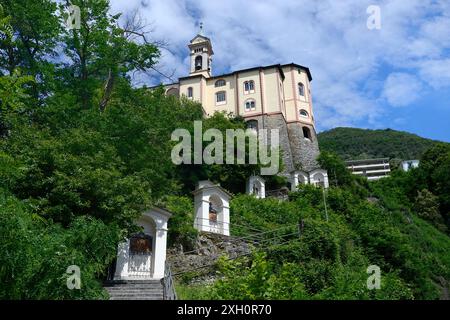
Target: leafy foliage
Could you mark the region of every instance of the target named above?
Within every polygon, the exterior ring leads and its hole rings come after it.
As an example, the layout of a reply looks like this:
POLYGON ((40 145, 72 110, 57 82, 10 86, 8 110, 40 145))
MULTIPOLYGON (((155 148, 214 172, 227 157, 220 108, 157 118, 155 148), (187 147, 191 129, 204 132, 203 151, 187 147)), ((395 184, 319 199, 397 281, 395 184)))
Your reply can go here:
MULTIPOLYGON (((195 189, 199 180, 204 180, 209 179, 215 183, 219 183, 223 187, 233 193, 241 193, 245 192, 245 183, 241 183, 251 175, 260 171, 261 164, 257 161, 257 164, 249 164, 248 159, 245 164, 237 165, 236 163, 230 164, 226 163, 226 159, 224 159, 222 164, 204 164, 199 165, 183 164, 179 166, 177 170, 180 176, 184 177, 184 192, 188 192, 195 189)), ((203 134, 210 129, 218 130, 222 134, 223 140, 223 146, 220 147, 224 158, 226 158, 226 146, 228 142, 226 140, 226 130, 246 130, 246 124, 242 118, 226 114, 222 112, 215 112, 212 116, 207 118, 202 121, 202 132, 203 134)), ((247 138, 243 146, 238 144, 236 140, 232 142, 234 146, 234 155, 236 160, 238 152, 245 156, 245 160, 249 158, 249 141, 247 138)), ((206 150, 212 142, 208 141, 202 141, 202 150, 206 150)), ((188 128, 193 138, 195 133, 192 125, 188 128)), ((192 138, 192 145, 195 143, 192 138)))
POLYGON ((426 189, 421 190, 423 191, 418 191, 418 194, 415 200, 414 206, 413 208, 415 212, 417 212, 418 216, 425 220, 429 221, 439 229, 445 232, 445 226, 443 223, 443 219, 439 211, 439 204, 438 197, 434 196, 431 192, 426 189))
POLYGON ((3 285, 0 289, 0 296, 4 299, 90 299, 107 298, 97 278, 102 277, 106 267, 115 257, 116 245, 120 237, 120 229, 112 224, 106 225, 99 220, 92 218, 76 218, 69 227, 64 229, 59 224, 52 224, 31 212, 27 205, 1 190, 0 195, 0 231, 2 235, 0 246, 2 253, 0 257, 0 279, 3 285), (67 268, 72 265, 80 266, 81 289, 68 290, 67 285, 68 276, 67 268))
POLYGON ((165 206, 173 215, 170 220, 170 228, 168 232, 168 245, 170 246, 181 245, 185 251, 193 250, 195 241, 198 233, 196 229, 193 227, 194 223, 194 210, 192 201, 189 197, 172 196, 168 196, 165 206))
POLYGON ((219 263, 220 277, 215 284, 203 288, 205 298, 226 299, 435 299, 444 297, 450 285, 450 238, 434 227, 436 223, 437 197, 426 191, 416 202, 411 201, 418 193, 411 188, 420 188, 421 184, 412 181, 423 179, 424 174, 414 170, 408 173, 398 172, 391 177, 370 184, 348 174, 341 160, 335 155, 324 153, 321 157, 322 164, 329 170, 335 167, 338 181, 342 181, 338 187, 331 187, 324 195, 321 189, 305 185, 296 192, 290 194, 288 203, 272 199, 259 199, 249 196, 237 196, 231 202, 232 231, 236 236, 242 233, 241 225, 251 226, 243 233, 250 234, 258 233, 252 229, 273 230, 297 224, 299 231, 298 236, 288 237, 279 230, 272 234, 288 241, 262 242, 253 257, 246 257, 230 261, 225 258, 219 263), (381 290, 368 290, 366 284, 368 277, 366 270, 372 264, 381 268, 381 290))
POLYGON ((171 161, 160 162, 161 158, 170 159, 171 142, 169 138, 172 130, 183 125, 183 120, 174 115, 190 108, 175 101, 168 101, 158 94, 136 93, 136 104, 131 109, 123 104, 114 104, 104 113, 99 113, 95 110, 81 110, 71 106, 50 107, 36 113, 35 117, 40 120, 37 124, 19 123, 12 129, 10 138, 0 143, 0 148, 9 154, 22 167, 20 176, 14 181, 9 182, 11 190, 19 197, 30 200, 43 217, 68 225, 76 215, 89 215, 101 219, 107 223, 114 221, 127 228, 143 209, 170 191, 176 184, 170 182, 174 166, 171 161))

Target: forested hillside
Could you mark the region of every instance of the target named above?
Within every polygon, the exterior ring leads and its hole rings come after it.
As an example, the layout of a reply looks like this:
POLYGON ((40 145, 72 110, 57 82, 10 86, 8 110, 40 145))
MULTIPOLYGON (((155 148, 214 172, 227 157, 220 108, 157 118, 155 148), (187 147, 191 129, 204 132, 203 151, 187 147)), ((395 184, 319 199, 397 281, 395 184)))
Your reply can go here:
POLYGON ((331 130, 319 133, 318 138, 321 151, 328 151, 336 153, 345 160, 356 159, 379 158, 383 157, 400 159, 404 160, 419 159, 425 151, 437 143, 436 141, 420 137, 410 133, 390 129, 380 130, 375 130, 352 128, 336 128, 331 130))
POLYGON ((450 174, 450 147, 441 144, 425 153, 422 168, 405 173, 398 171, 391 177, 370 184, 363 178, 353 176, 346 170, 342 161, 332 154, 322 153, 320 157, 321 165, 336 174, 337 186, 330 188, 324 196, 322 190, 311 186, 304 186, 289 195, 289 201, 281 202, 276 199, 258 199, 245 195, 235 197, 231 202, 232 216, 232 231, 234 235, 243 235, 242 227, 236 226, 251 225, 246 234, 255 234, 255 230, 279 230, 270 235, 283 241, 267 242, 256 250, 252 257, 244 257, 230 261, 226 259, 221 260, 216 268, 220 278, 213 284, 203 285, 180 282, 181 292, 183 298, 240 299, 449 299, 450 281, 450 239, 448 235, 450 200, 449 196, 450 184, 446 181, 450 174), (382 271, 382 289, 371 291, 366 289, 367 269, 369 265, 378 265, 382 271))
MULTIPOLYGON (((437 144, 422 154, 420 168, 407 173, 397 172, 392 177, 373 183, 349 174, 339 156, 322 151, 319 162, 330 174, 331 188, 327 191, 309 185, 289 194, 288 202, 272 198, 260 200, 244 194, 246 179, 260 170, 260 165, 175 165, 170 154, 176 142, 170 139, 174 129, 183 128, 193 133, 193 120, 203 120, 203 130, 215 128, 221 131, 246 128, 244 120, 219 113, 205 119, 200 105, 188 100, 165 96, 162 89, 152 90, 132 87, 130 74, 154 69, 160 53, 157 43, 140 41, 118 24, 118 17, 108 14, 108 0, 74 1, 84 12, 80 30, 66 30, 57 3, 49 0, 6 1, 0 12, 0 284, 0 299, 107 299, 108 295, 102 285, 115 258, 118 243, 139 230, 134 223, 143 211, 155 206, 166 208, 173 213, 168 225, 169 247, 192 247, 199 235, 193 227, 193 188, 199 180, 209 179, 233 193, 231 204, 231 236, 248 236, 258 230, 272 233, 282 241, 253 251, 251 255, 233 261, 224 255, 213 268, 217 280, 207 283, 196 283, 185 277, 177 278, 177 288, 182 298, 229 299, 446 299, 450 290, 450 239, 449 235, 450 189, 450 148, 448 144, 437 144), (68 290, 66 269, 72 265, 81 267, 81 290, 68 290), (381 271, 381 290, 368 290, 366 285, 369 265, 378 265, 381 271)), ((267 187, 275 189, 287 184, 283 177, 266 177, 267 187)))

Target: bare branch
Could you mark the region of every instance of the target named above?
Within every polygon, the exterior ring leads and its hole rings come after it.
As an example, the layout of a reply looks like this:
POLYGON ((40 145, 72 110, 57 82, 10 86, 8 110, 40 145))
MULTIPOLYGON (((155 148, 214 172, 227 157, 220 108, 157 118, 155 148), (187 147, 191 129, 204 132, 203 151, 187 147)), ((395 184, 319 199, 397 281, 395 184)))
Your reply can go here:
MULTIPOLYGON (((128 40, 133 41, 140 42, 140 41, 146 44, 151 44, 155 46, 160 49, 164 49, 173 54, 170 50, 168 42, 164 40, 159 40, 151 39, 151 34, 154 33, 154 28, 153 24, 148 24, 142 17, 139 11, 139 8, 135 8, 127 13, 124 17, 124 21, 122 22, 122 26, 118 26, 123 32, 124 37, 128 40)), ((136 70, 136 72, 142 72, 146 74, 151 75, 151 71, 155 72, 159 75, 171 81, 172 82, 176 82, 174 78, 173 78, 176 72, 176 69, 171 70, 168 72, 161 70, 165 68, 161 65, 157 67, 150 67, 150 70, 136 70)), ((135 74, 133 71, 133 78, 135 74)))
POLYGON ((152 44, 158 47, 166 46, 168 44, 164 41, 160 40, 151 40, 150 36, 155 30, 152 24, 148 24, 142 17, 140 13, 138 7, 129 12, 125 15, 125 19, 122 26, 119 25, 118 27, 123 30, 124 36, 127 40, 134 41, 142 41, 147 44, 152 44))

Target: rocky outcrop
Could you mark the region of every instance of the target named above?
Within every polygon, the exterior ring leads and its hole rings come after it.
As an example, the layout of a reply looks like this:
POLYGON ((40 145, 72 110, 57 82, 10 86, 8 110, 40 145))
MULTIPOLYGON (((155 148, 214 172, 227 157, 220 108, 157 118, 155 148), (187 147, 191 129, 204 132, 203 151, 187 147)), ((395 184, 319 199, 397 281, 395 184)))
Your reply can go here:
POLYGON ((215 276, 215 264, 220 256, 225 255, 231 259, 251 253, 252 243, 236 237, 230 237, 218 234, 210 233, 200 233, 196 241, 194 250, 185 253, 181 248, 172 248, 168 250, 167 262, 169 263, 172 271, 175 276, 179 276, 183 274, 194 273, 198 273, 203 280, 208 279, 215 276))

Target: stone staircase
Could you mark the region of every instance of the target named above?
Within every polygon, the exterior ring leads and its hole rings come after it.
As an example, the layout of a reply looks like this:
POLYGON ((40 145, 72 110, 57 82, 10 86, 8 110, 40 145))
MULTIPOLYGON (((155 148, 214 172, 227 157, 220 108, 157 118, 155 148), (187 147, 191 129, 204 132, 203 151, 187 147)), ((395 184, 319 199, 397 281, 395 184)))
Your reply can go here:
POLYGON ((129 280, 127 281, 112 281, 105 283, 104 287, 110 295, 110 300, 163 300, 163 286, 160 280, 129 280))

